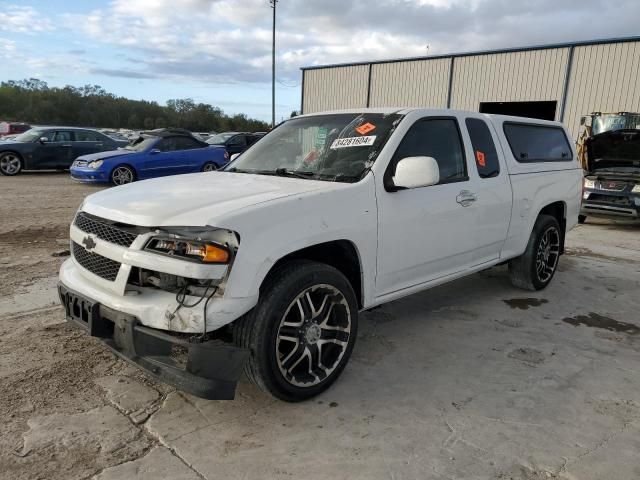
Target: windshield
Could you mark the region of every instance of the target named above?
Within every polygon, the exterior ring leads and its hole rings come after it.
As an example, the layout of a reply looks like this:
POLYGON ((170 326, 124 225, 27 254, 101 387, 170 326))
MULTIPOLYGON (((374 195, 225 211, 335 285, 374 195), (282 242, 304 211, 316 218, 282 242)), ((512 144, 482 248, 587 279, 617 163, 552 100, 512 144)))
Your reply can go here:
POLYGON ((28 143, 36 141, 45 135, 46 131, 31 129, 15 137, 12 141, 24 143, 28 143))
POLYGON ((216 145, 224 144, 229 138, 233 137, 237 133, 220 133, 222 134, 217 134, 212 136, 205 141, 209 144, 216 145))
POLYGON ((284 123, 267 135, 228 166, 225 170, 246 173, 299 176, 311 179, 350 182, 358 181, 371 166, 401 117, 397 114, 366 113, 360 114, 334 114, 295 118, 284 123))
POLYGON ((612 131, 624 129, 640 129, 640 114, 606 114, 602 115, 598 115, 593 117, 592 134, 595 135, 609 131, 612 131))
POLYGON ((139 138, 132 142, 132 144, 128 145, 124 148, 131 151, 141 152, 146 150, 152 146, 156 141, 158 137, 146 137, 140 136, 139 138))

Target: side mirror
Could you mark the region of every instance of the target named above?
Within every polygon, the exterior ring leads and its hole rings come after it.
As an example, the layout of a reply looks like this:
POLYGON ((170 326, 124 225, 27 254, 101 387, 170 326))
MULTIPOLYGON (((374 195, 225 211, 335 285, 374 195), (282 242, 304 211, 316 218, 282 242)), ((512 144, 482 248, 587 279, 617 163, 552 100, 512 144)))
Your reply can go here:
POLYGON ((43 144, 48 142, 48 138, 43 136, 44 137, 40 137, 39 140, 40 143, 43 144))
POLYGON ((231 161, 235 160, 239 155, 240 157, 240 153, 236 153, 232 155, 231 154, 230 161, 231 161))
POLYGON ((393 183, 396 189, 409 189, 430 186, 439 183, 440 178, 438 165, 435 159, 431 157, 422 156, 416 157, 407 157, 402 159, 397 163, 395 174, 393 178, 393 183))
POLYGON ((151 149, 149 153, 153 155, 161 153, 162 152, 158 149, 151 149))

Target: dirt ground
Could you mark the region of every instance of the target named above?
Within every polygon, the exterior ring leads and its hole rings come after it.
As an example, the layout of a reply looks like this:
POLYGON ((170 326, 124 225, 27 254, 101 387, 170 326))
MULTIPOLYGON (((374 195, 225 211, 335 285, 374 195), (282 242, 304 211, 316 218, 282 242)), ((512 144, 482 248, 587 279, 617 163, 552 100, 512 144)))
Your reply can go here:
POLYGON ((551 287, 534 294, 513 289, 502 266, 364 313, 353 358, 340 380, 317 400, 288 405, 265 396, 245 381, 240 384, 236 400, 228 402, 204 401, 151 381, 142 373, 116 358, 92 338, 66 324, 55 294, 57 269, 68 256, 67 228, 83 197, 100 188, 76 184, 65 174, 42 173, 0 178, 0 426, 0 479, 236 479, 292 478, 323 479, 594 479, 638 480, 640 472, 640 225, 591 219, 568 234, 567 249, 551 287))

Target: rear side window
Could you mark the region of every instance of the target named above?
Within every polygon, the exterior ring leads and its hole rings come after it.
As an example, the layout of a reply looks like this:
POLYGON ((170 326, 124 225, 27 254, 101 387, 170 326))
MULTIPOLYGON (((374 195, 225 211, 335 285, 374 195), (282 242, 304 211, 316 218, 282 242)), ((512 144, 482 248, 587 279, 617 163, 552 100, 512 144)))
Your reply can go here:
POLYGON ((76 130, 75 133, 75 140, 78 141, 98 141, 102 140, 98 135, 97 133, 89 131, 76 130))
POLYGON ((571 148, 565 134, 564 130, 559 127, 514 123, 505 123, 503 127, 505 135, 515 158, 518 162, 547 162, 570 161, 572 160, 571 148))
POLYGON ((494 142, 486 122, 480 119, 472 118, 467 118, 465 121, 474 151, 474 158, 480 178, 489 178, 498 176, 500 169, 499 161, 494 142))

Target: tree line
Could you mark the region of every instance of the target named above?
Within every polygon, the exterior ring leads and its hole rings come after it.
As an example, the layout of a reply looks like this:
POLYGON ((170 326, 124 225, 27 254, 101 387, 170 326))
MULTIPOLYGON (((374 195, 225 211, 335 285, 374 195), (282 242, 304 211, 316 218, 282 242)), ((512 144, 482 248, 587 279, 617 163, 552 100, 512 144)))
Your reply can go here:
POLYGON ((245 114, 227 115, 220 108, 204 103, 196 103, 190 98, 169 100, 164 107, 155 101, 133 100, 117 96, 96 85, 51 87, 44 81, 33 78, 16 81, 12 80, 0 83, 0 121, 21 121, 37 125, 60 125, 111 128, 148 129, 170 127, 179 127, 194 131, 265 131, 269 125, 265 122, 248 118, 245 114))

